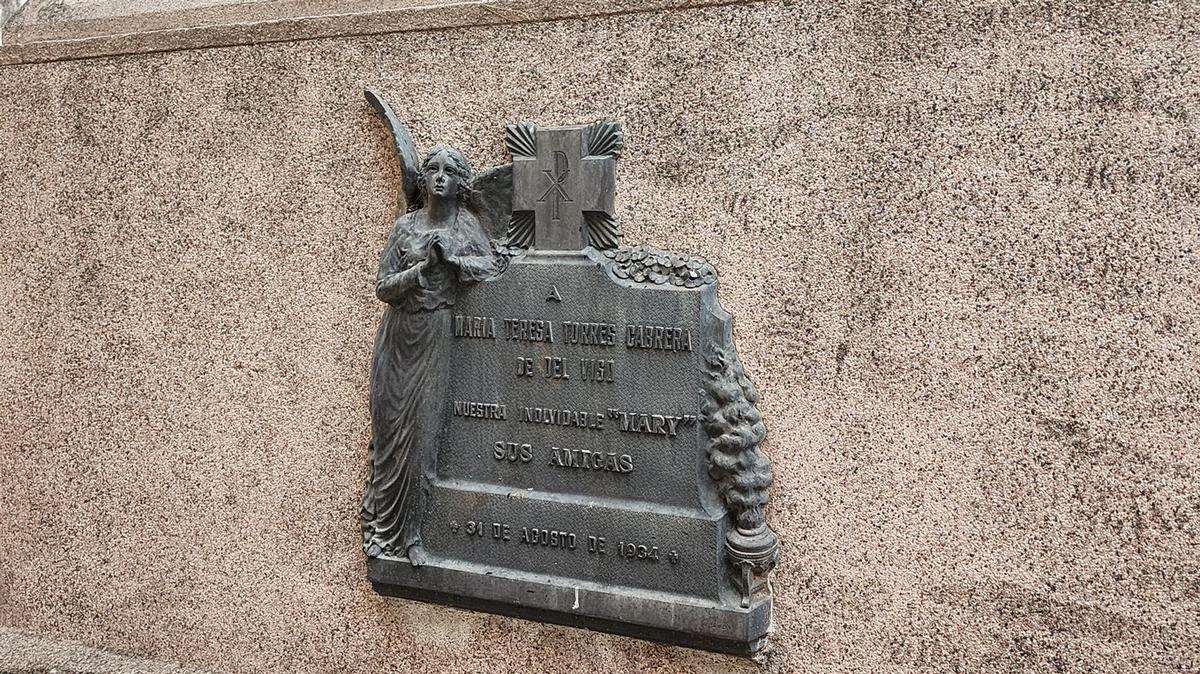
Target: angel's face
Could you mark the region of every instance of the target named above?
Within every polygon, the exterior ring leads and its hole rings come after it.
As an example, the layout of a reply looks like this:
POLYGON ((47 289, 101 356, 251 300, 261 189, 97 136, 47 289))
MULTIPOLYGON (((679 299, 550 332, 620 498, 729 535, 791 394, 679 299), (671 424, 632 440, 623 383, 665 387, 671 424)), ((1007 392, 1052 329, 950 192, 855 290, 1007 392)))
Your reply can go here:
POLYGON ((459 187, 460 178, 456 164, 446 151, 441 151, 427 162, 425 166, 425 172, 423 178, 426 182, 426 187, 429 194, 439 198, 443 198, 456 195, 459 187))

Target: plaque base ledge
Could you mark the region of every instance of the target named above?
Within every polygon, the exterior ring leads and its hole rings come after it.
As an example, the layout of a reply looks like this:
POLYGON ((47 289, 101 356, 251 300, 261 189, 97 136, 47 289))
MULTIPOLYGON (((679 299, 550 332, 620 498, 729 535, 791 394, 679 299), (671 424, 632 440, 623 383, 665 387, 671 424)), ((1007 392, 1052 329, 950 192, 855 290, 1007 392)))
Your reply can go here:
POLYGON ((584 601, 590 609, 587 614, 574 608, 581 599, 575 588, 554 583, 504 577, 497 572, 485 574, 450 567, 435 561, 420 567, 412 567, 408 562, 377 558, 368 560, 369 576, 375 591, 382 595, 434 603, 520 618, 594 630, 698 649, 744 656, 754 655, 766 645, 771 622, 771 602, 769 597, 758 599, 748 609, 680 604, 638 596, 635 588, 602 592, 587 590, 584 601))

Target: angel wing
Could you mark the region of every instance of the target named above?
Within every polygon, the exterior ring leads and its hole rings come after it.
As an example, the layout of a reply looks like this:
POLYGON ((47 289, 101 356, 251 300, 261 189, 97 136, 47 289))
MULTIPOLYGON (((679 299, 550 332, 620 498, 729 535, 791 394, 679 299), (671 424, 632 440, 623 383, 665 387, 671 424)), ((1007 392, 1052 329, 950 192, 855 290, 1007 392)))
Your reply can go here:
MULTIPOLYGON (((513 180, 511 163, 488 169, 476 176, 472 183, 468 206, 477 216, 491 239, 503 239, 508 232, 512 211, 513 180)), ((364 93, 367 100, 387 125, 391 133, 396 154, 401 166, 401 173, 406 202, 406 210, 411 211, 421 207, 418 185, 420 161, 418 157, 415 144, 406 128, 380 93, 372 89, 366 89, 364 93)))
POLYGON ((473 181, 469 206, 476 215, 490 238, 496 240, 504 238, 508 231, 513 211, 512 206, 513 186, 512 163, 490 168, 480 173, 473 181))
POLYGON ((411 211, 419 207, 418 175, 419 161, 415 145, 407 129, 400 121, 382 95, 372 89, 366 89, 364 93, 368 102, 388 126, 392 137, 395 150, 401 166, 401 174, 406 203, 406 210, 411 211))

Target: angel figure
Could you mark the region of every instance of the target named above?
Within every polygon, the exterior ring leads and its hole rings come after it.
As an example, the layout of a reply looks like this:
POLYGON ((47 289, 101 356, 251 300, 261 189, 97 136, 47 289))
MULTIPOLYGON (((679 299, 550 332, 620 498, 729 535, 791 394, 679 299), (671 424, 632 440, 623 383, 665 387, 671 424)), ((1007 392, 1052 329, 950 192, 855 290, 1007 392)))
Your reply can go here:
POLYGON ((443 424, 447 393, 448 348, 452 324, 451 305, 470 285, 498 274, 499 266, 489 235, 507 226, 511 211, 511 164, 489 170, 476 179, 464 154, 450 147, 433 147, 420 163, 409 133, 378 94, 368 89, 366 98, 389 125, 400 162, 407 209, 396 219, 380 259, 376 281, 376 297, 387 305, 376 333, 370 383, 371 441, 369 448, 369 473, 362 508, 363 545, 368 556, 404 559, 418 567, 428 558, 421 545, 421 528, 436 462, 436 439, 443 424))

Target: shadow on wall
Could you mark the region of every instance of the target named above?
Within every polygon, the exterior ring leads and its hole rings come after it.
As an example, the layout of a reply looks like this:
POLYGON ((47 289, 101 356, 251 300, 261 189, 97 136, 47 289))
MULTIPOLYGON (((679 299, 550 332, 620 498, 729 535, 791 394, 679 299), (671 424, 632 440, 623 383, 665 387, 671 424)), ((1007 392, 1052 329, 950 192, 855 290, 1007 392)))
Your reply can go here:
POLYGON ((78 641, 49 639, 0 628, 0 672, 12 672, 16 674, 33 674, 46 671, 64 674, 118 674, 132 672, 140 672, 146 674, 207 674, 200 670, 186 668, 170 663, 125 656, 90 647, 78 641))

